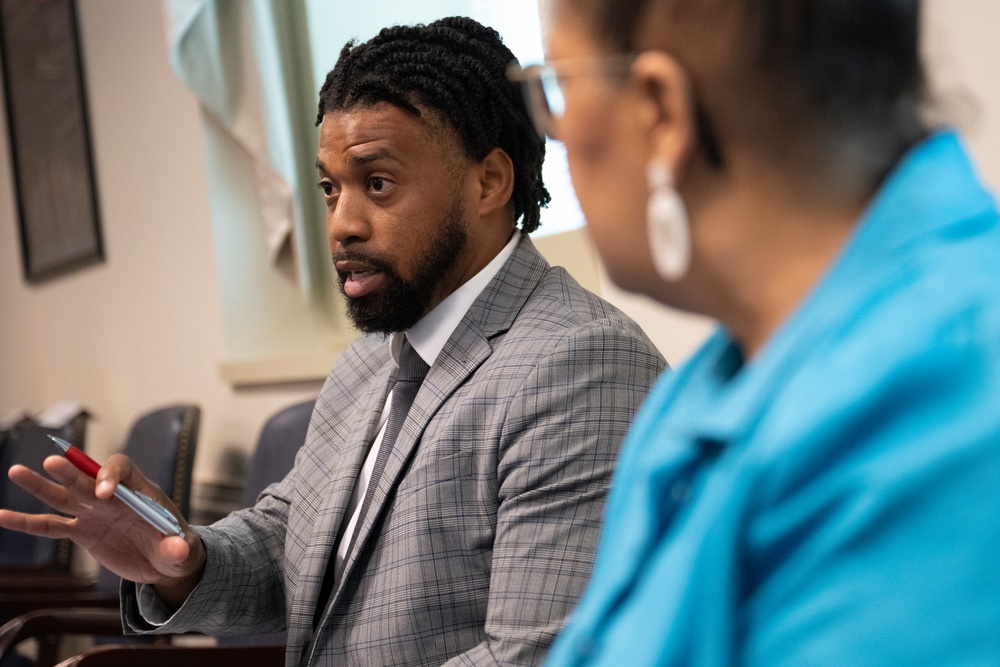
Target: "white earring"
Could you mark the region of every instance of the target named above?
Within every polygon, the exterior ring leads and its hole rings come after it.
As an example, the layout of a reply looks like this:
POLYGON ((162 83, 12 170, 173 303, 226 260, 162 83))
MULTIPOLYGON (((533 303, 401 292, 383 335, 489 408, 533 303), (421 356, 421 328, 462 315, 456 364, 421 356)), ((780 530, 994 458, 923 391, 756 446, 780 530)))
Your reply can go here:
POLYGON ((672 175, 668 166, 662 161, 654 160, 647 166, 647 176, 650 194, 647 206, 647 235, 654 266, 658 274, 665 280, 673 282, 681 278, 687 271, 690 261, 691 248, 687 213, 683 201, 674 186, 672 175))

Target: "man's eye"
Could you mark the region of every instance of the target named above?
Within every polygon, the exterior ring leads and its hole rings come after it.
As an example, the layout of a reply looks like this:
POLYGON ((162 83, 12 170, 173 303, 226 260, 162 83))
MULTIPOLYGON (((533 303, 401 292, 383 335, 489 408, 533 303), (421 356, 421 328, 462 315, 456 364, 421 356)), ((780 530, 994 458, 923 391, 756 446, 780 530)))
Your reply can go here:
POLYGON ((322 181, 317 185, 323 192, 325 196, 329 196, 333 194, 333 186, 331 182, 326 181, 322 181))
POLYGON ((379 192, 383 191, 385 183, 383 178, 379 177, 372 177, 369 181, 369 187, 374 191, 379 192))

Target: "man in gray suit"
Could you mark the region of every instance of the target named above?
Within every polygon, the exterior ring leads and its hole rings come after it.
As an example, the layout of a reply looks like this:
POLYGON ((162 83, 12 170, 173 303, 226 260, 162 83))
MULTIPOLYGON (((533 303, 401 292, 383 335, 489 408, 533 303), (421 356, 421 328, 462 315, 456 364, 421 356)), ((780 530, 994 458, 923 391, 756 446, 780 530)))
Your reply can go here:
POLYGON ((240 511, 212 526, 164 538, 110 500, 111 483, 119 482, 168 501, 121 457, 111 457, 98 477, 98 489, 61 460, 46 462, 57 485, 19 468, 10 475, 77 520, 0 514, 0 525, 72 537, 123 578, 123 614, 128 631, 233 634, 288 630, 287 665, 529 665, 538 663, 589 579, 609 478, 627 426, 664 363, 636 324, 543 260, 526 234, 539 224, 539 208, 549 200, 540 176, 545 144, 532 130, 522 101, 504 74, 513 57, 493 31, 467 19, 446 19, 427 26, 389 28, 365 44, 346 46, 321 91, 317 169, 326 204, 331 250, 352 319, 364 334, 344 352, 320 393, 306 441, 289 476, 266 490, 252 509, 240 511))

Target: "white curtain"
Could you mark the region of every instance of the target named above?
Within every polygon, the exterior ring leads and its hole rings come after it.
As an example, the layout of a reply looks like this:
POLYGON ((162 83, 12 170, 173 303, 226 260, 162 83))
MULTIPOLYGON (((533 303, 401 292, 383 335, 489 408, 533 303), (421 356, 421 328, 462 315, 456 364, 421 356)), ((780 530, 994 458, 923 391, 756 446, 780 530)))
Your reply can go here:
POLYGON ((168 30, 169 59, 172 69, 198 99, 204 110, 242 146, 253 160, 259 208, 264 225, 262 229, 270 261, 275 262, 286 244, 292 244, 300 283, 309 301, 325 303, 329 288, 329 259, 318 198, 311 188, 316 135, 314 125, 316 97, 313 81, 304 3, 300 0, 164 0, 168 30))

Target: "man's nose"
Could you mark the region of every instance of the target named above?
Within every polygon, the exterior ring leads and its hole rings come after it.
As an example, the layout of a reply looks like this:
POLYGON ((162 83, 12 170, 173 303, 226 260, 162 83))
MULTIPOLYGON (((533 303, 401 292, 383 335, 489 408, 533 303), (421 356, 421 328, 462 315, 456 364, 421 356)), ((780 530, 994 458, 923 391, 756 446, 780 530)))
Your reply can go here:
POLYGON ((368 221, 363 204, 355 197, 346 192, 342 192, 333 208, 328 209, 327 218, 328 237, 331 250, 335 250, 339 246, 370 239, 371 233, 371 227, 368 221))

